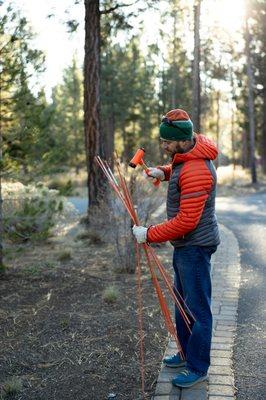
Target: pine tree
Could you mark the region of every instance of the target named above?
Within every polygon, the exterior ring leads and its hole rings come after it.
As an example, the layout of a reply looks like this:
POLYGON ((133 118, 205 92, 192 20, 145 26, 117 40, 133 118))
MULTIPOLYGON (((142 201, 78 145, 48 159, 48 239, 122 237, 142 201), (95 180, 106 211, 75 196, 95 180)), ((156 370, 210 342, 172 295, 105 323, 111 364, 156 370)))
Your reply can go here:
POLYGON ((201 46, 200 41, 200 22, 201 4, 201 0, 197 0, 194 6, 194 49, 193 72, 193 96, 192 117, 194 128, 196 132, 200 132, 201 128, 201 123, 200 119, 201 113, 201 93, 200 70, 200 53, 201 55, 200 46, 201 46))
MULTIPOLYGON (((111 33, 113 30, 126 29, 130 28, 130 24, 127 21, 127 16, 120 10, 131 5, 123 3, 106 0, 101 3, 102 9, 100 10, 100 0, 85 0, 85 46, 84 69, 84 116, 85 138, 88 178, 88 189, 89 205, 93 207, 98 205, 102 185, 101 172, 97 169, 93 158, 98 154, 104 156, 104 145, 108 142, 105 138, 104 133, 100 126, 100 74, 101 42, 105 41, 107 32, 111 33), (106 22, 107 29, 102 29, 102 25, 101 17, 110 15, 106 22)), ((150 7, 156 1, 147 1, 144 7, 150 7)), ((113 144, 109 144, 109 148, 112 148, 113 144)), ((140 9, 136 9, 136 13, 140 11, 140 9)), ((129 13, 130 16, 135 13, 129 13)))
POLYGON ((21 164, 25 173, 28 170, 27 161, 35 140, 36 126, 36 120, 34 120, 38 108, 34 97, 29 87, 29 79, 32 75, 32 69, 37 74, 43 71, 44 67, 44 57, 42 52, 33 48, 31 43, 34 36, 30 28, 26 19, 13 11, 12 7, 8 6, 5 15, 0 19, 1 41, 1 77, 0 81, 1 97, 1 116, 3 140, 3 155, 6 166, 18 169, 21 164))
POLYGON ((85 141, 88 177, 88 191, 89 207, 98 206, 101 185, 100 172, 96 165, 94 158, 97 155, 104 156, 102 148, 103 140, 100 129, 100 34, 100 7, 99 0, 85 0, 85 47, 84 70, 84 119, 85 141))
POLYGON ((249 24, 248 9, 246 9, 245 33, 246 49, 245 48, 246 55, 247 66, 248 84, 248 101, 249 123, 249 128, 250 150, 250 163, 252 183, 256 183, 257 181, 256 163, 255 156, 255 125, 254 102, 254 73, 252 67, 252 63, 250 47, 251 41, 250 31, 249 24))
POLYGON ((63 71, 63 83, 53 88, 52 97, 52 103, 50 106, 50 121, 48 126, 47 139, 49 146, 45 146, 46 150, 43 155, 46 170, 55 171, 63 167, 67 168, 74 167, 77 174, 80 168, 85 164, 83 125, 83 118, 82 99, 83 93, 81 72, 78 67, 76 59, 74 57, 70 66, 63 71))
POLYGON ((169 19, 172 28, 169 33, 164 32, 164 30, 161 30, 161 41, 166 42, 168 50, 166 54, 162 55, 163 61, 163 70, 161 73, 159 98, 162 105, 160 107, 160 117, 172 108, 184 108, 190 112, 192 109, 192 100, 191 67, 191 63, 188 58, 183 38, 184 37, 183 26, 189 24, 184 15, 184 10, 182 2, 179 0, 171 0, 169 7, 169 11, 162 15, 161 21, 163 26, 169 23, 169 19))
MULTIPOLYGON (((101 105, 103 126, 111 133, 116 136, 116 146, 122 154, 126 163, 138 146, 143 146, 147 148, 147 154, 151 148, 154 153, 154 143, 156 147, 157 140, 153 138, 153 130, 157 123, 157 99, 155 95, 155 72, 154 64, 151 58, 151 54, 148 54, 144 57, 141 53, 139 47, 139 36, 133 36, 124 46, 108 44, 106 51, 103 51, 102 56, 101 105)), ((155 158, 156 154, 152 154, 155 158)))
POLYGON ((253 62, 254 78, 255 83, 254 90, 255 97, 254 102, 256 117, 255 121, 257 134, 256 141, 257 149, 258 153, 261 157, 262 172, 266 173, 266 55, 265 51, 266 47, 266 5, 265 1, 253 0, 250 3, 250 15, 253 22, 250 28, 252 37, 251 46, 252 58, 253 62))
POLYGON ((33 98, 28 87, 28 80, 31 74, 31 68, 37 73, 43 70, 43 66, 44 58, 41 52, 33 48, 31 43, 33 36, 28 24, 27 20, 14 11, 11 5, 9 4, 2 8, 3 12, 0 17, 0 100, 1 104, 0 113, 0 143, 1 147, 0 152, 0 269, 3 265, 3 235, 4 229, 3 225, 2 192, 2 179, 7 170, 22 159, 25 161, 26 154, 32 141, 32 133, 27 132, 27 136, 28 142, 22 142, 22 134, 28 129, 24 119, 27 114, 28 106, 27 101, 32 102, 33 98), (21 149, 20 160, 14 159, 17 155, 18 149, 21 149), (21 100, 23 95, 27 98, 26 102, 21 100), (18 141, 16 151, 14 141, 18 141), (19 122, 24 125, 22 130, 19 122), (15 156, 11 154, 15 149, 15 156))

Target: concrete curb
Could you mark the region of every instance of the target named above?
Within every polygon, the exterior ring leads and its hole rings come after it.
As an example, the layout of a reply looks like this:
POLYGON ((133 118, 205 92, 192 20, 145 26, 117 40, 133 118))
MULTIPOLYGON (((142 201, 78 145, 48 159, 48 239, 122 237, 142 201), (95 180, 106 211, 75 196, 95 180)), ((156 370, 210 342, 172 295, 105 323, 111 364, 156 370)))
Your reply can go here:
MULTIPOLYGON (((170 369, 162 365, 158 378, 155 393, 153 400, 231 400, 235 399, 234 374, 232 368, 233 347, 237 321, 237 314, 239 290, 240 278, 240 255, 238 242, 233 232, 228 229, 224 226, 220 224, 221 243, 212 259, 212 281, 213 291, 212 300, 213 322, 213 333, 211 349, 211 365, 209 371, 209 382, 202 382, 188 389, 182 389, 172 386, 171 379, 177 374, 177 369, 170 369)), ((175 342, 170 339, 167 347, 164 356, 176 353, 176 347, 175 342)), ((161 206, 153 216, 157 217, 164 211, 161 206)), ((168 248, 165 251, 169 259, 169 253, 172 249, 168 248)))

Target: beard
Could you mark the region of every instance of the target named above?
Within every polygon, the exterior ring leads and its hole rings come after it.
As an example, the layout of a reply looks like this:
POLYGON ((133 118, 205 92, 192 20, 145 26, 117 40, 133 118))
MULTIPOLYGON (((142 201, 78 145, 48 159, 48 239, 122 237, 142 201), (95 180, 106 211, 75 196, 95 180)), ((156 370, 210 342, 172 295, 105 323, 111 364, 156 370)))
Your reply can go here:
POLYGON ((179 143, 176 144, 175 153, 177 153, 181 154, 185 153, 185 150, 181 147, 179 143))
POLYGON ((185 150, 181 147, 179 143, 177 143, 175 147, 172 151, 169 151, 170 154, 172 158, 173 156, 174 158, 174 156, 176 153, 181 154, 185 153, 185 150))

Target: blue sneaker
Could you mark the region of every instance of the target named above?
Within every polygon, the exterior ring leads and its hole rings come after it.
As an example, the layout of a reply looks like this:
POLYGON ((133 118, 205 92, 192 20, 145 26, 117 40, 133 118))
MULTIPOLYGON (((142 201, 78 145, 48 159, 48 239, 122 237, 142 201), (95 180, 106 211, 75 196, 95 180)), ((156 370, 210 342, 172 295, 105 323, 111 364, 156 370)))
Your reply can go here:
POLYGON ((180 371, 180 373, 172 380, 172 384, 175 386, 187 388, 192 386, 199 382, 201 382, 207 379, 207 374, 203 376, 201 376, 193 372, 186 368, 184 370, 180 371))
POLYGON ((173 368, 182 367, 186 365, 186 361, 182 360, 178 353, 174 355, 165 357, 163 360, 163 364, 168 367, 173 368))

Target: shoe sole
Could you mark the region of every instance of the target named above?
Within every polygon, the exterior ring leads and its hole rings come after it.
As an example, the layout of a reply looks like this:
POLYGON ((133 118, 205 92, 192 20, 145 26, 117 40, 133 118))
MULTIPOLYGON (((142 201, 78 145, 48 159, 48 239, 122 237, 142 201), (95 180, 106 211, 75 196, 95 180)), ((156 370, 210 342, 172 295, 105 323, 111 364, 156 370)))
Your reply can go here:
POLYGON ((206 380, 207 380, 207 378, 209 377, 205 376, 200 378, 196 381, 188 384, 177 384, 172 382, 173 385, 179 387, 185 388, 193 386, 200 382, 202 382, 206 380))
POLYGON ((182 362, 184 363, 175 364, 171 364, 163 363, 163 365, 169 368, 175 368, 182 367, 186 365, 186 362, 182 362))

